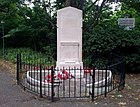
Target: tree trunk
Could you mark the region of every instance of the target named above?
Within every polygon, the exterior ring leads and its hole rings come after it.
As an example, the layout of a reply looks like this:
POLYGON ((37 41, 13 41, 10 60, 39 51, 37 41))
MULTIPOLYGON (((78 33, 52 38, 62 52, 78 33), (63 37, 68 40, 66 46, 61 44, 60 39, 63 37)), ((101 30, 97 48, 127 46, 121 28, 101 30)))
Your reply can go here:
POLYGON ((71 6, 72 2, 72 0, 65 0, 65 7, 71 6))
POLYGON ((83 10, 83 7, 85 0, 65 0, 65 7, 71 6, 79 9, 83 10))

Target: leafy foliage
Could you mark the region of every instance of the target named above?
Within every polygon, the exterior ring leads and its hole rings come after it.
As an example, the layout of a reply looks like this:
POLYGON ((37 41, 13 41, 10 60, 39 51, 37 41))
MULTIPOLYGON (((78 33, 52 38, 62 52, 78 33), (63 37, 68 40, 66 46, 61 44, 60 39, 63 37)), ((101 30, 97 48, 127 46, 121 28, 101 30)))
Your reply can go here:
MULTIPOLYGON (((82 8, 80 7, 83 11, 83 49, 83 53, 84 63, 90 65, 94 65, 101 66, 106 64, 104 58, 107 57, 111 53, 115 53, 123 55, 126 59, 126 62, 128 70, 139 70, 140 56, 139 57, 140 49, 140 22, 139 1, 135 0, 133 3, 132 0, 121 0, 121 10, 113 12, 109 6, 111 2, 115 0, 103 0, 102 5, 97 5, 99 0, 95 0, 95 2, 91 2, 91 0, 76 0, 73 5, 77 8, 80 6, 79 1, 82 1, 82 8), (122 29, 118 26, 117 22, 118 18, 123 18, 126 14, 129 14, 129 17, 134 17, 136 21, 135 29, 128 31, 122 29)), ((0 0, 0 20, 6 22, 4 23, 5 43, 5 47, 7 48, 6 52, 9 60, 15 61, 15 54, 19 52, 26 52, 30 54, 31 48, 33 53, 40 52, 46 55, 49 59, 48 61, 56 59, 56 32, 57 28, 56 23, 56 10, 60 9, 66 6, 63 0, 57 0, 54 2, 51 0, 0 0), (23 1, 29 1, 29 5, 30 4, 34 5, 31 7, 23 1), (27 48, 27 52, 26 49, 24 49, 27 48)), ((0 41, 0 47, 2 47, 2 38, 0 41)), ((2 37, 2 30, 0 30, 0 37, 2 37)), ((70 0, 65 0, 68 1, 70 0)))
POLYGON ((109 57, 107 56, 111 54, 109 53, 116 53, 120 55, 125 56, 126 60, 126 64, 129 65, 133 66, 133 71, 134 69, 136 70, 138 66, 137 66, 140 62, 140 56, 136 53, 140 53, 140 31, 135 30, 131 31, 124 31, 124 30, 117 27, 112 27, 107 26, 106 28, 101 26, 96 26, 91 33, 84 35, 84 41, 85 39, 83 46, 84 44, 84 57, 86 61, 86 63, 95 65, 96 63, 100 62, 104 63, 104 62, 100 60, 103 60, 97 57, 109 57))

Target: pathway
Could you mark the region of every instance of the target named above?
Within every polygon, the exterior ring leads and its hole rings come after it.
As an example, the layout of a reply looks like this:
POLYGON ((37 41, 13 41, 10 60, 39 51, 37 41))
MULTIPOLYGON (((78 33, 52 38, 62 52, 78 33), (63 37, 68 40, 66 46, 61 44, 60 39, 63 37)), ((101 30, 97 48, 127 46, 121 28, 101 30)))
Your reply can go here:
POLYGON ((16 83, 14 75, 13 75, 4 68, 1 67, 1 64, 0 66, 0 107, 139 107, 140 104, 139 100, 140 102, 140 74, 136 75, 126 75, 126 85, 125 89, 121 92, 115 92, 117 91, 111 92, 106 98, 102 97, 104 98, 95 99, 97 100, 95 102, 83 101, 76 101, 78 100, 72 101, 68 101, 70 100, 65 101, 61 100, 56 102, 51 102, 46 99, 42 98, 42 99, 37 96, 36 96, 25 91, 19 86, 16 83))
POLYGON ((19 87, 16 83, 14 75, 13 75, 10 73, 5 69, 0 66, 0 107, 67 107, 65 106, 70 107, 88 107, 92 105, 94 107, 94 103, 75 101, 65 101, 61 100, 53 103, 49 101, 48 100, 43 98, 39 98, 39 97, 25 91, 23 91, 23 90, 20 86, 19 87))

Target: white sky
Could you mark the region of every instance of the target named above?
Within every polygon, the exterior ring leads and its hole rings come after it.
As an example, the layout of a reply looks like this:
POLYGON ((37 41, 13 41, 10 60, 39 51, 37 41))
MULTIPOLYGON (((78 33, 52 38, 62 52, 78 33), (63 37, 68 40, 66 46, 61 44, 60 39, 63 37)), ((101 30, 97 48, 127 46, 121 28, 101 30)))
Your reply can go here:
MULTIPOLYGON (((119 4, 120 3, 115 3, 113 2, 110 6, 112 7, 112 10, 113 12, 116 8, 120 9, 119 4)), ((33 3, 28 3, 30 2, 25 1, 25 4, 29 4, 30 7, 33 7, 33 3)), ((99 0, 96 4, 100 6, 103 0, 99 0)), ((51 2, 57 1, 55 0, 51 0, 51 2)), ((96 0, 91 0, 94 2, 96 0)))

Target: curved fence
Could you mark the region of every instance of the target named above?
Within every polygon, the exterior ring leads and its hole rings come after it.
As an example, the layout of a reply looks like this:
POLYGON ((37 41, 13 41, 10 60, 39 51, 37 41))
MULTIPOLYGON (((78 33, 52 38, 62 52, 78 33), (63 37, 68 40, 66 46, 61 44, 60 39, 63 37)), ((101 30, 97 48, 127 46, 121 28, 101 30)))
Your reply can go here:
POLYGON ((23 86, 24 90, 27 89, 32 92, 36 94, 40 95, 40 97, 45 97, 51 100, 52 101, 58 100, 62 98, 72 98, 85 99, 83 98, 91 99, 93 102, 95 98, 96 98, 101 95, 103 95, 106 97, 107 93, 117 88, 119 89, 117 90, 121 90, 124 88, 125 82, 125 60, 119 56, 115 55, 111 55, 110 60, 110 62, 104 67, 89 67, 91 68, 85 67, 81 67, 77 68, 77 67, 62 68, 58 68, 54 66, 51 66, 51 64, 47 65, 48 64, 46 60, 40 58, 35 56, 29 55, 18 54, 17 57, 17 83, 22 86, 23 86))

